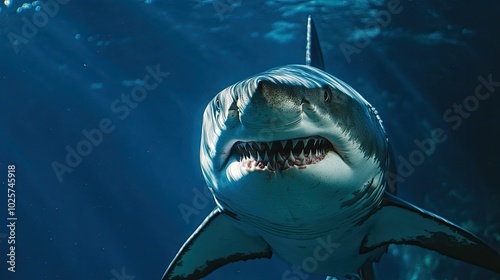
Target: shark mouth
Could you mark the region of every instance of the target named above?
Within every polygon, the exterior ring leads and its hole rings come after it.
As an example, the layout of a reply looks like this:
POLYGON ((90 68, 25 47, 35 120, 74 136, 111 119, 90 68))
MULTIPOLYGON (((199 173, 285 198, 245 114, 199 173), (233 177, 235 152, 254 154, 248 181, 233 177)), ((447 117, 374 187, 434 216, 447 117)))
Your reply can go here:
POLYGON ((236 155, 243 166, 249 169, 257 169, 273 171, 280 170, 286 170, 293 166, 304 168, 308 165, 317 163, 323 159, 329 151, 335 151, 333 145, 326 139, 322 137, 316 136, 315 137, 301 138, 280 141, 262 142, 237 142, 233 147, 232 153, 236 155))

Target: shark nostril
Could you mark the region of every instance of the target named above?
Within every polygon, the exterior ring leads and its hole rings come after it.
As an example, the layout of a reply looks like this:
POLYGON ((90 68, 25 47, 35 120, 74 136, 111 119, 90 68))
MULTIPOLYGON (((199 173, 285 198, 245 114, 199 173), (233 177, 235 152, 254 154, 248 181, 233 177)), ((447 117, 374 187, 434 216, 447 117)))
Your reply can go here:
POLYGON ((237 102, 232 102, 231 107, 230 105, 229 110, 239 111, 238 110, 237 102))

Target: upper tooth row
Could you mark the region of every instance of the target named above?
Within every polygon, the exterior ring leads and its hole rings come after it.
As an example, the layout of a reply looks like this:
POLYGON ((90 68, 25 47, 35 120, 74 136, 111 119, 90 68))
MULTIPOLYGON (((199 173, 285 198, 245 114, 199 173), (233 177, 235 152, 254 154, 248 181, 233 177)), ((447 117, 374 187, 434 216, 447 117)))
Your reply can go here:
MULTIPOLYGON (((261 162, 263 161, 282 162, 286 160, 290 160, 295 161, 293 160, 299 159, 303 160, 305 157, 304 150, 302 150, 300 154, 295 156, 293 155, 292 151, 290 151, 288 157, 285 158, 279 153, 274 154, 273 158, 270 160, 269 156, 267 152, 264 153, 264 157, 261 156, 260 153, 257 153, 257 157, 256 161, 261 162)), ((326 151, 322 149, 317 149, 313 156, 312 150, 310 150, 307 156, 312 159, 314 156, 319 157, 324 154, 325 154, 326 151)), ((243 157, 244 159, 248 158, 250 159, 254 159, 252 155, 250 154, 248 155, 244 155, 243 157)))
MULTIPOLYGON (((292 141, 292 149, 296 147, 299 142, 299 141, 304 143, 304 148, 308 145, 310 141, 314 141, 313 146, 317 146, 319 141, 319 145, 323 145, 325 144, 325 140, 324 139, 310 138, 305 140, 303 139, 284 140, 280 141, 282 147, 283 149, 286 145, 288 141, 292 141)), ((239 146, 247 150, 248 149, 252 149, 252 145, 255 143, 258 147, 260 151, 262 148, 262 142, 246 142, 248 143, 243 143, 239 146)), ((269 148, 271 148, 273 143, 274 142, 266 142, 269 148)))

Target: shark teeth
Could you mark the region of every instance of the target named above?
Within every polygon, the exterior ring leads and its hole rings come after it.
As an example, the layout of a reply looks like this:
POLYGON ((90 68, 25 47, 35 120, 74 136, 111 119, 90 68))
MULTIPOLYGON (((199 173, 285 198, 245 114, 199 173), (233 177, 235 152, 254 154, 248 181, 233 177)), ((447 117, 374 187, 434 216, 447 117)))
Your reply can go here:
POLYGON ((300 138, 285 140, 266 142, 239 142, 234 145, 232 152, 238 156, 242 165, 250 169, 266 169, 270 171, 283 170, 296 166, 300 168, 304 168, 308 165, 317 163, 323 159, 329 151, 334 150, 333 146, 329 141, 322 137, 316 137, 300 138))

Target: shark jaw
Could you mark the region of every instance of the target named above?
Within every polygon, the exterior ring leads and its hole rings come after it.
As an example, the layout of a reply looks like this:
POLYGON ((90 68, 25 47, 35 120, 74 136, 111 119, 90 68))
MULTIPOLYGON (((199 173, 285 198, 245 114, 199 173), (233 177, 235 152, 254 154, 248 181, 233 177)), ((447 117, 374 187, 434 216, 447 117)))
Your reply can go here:
POLYGON ((237 158, 241 167, 249 171, 266 171, 273 172, 286 170, 294 167, 305 168, 309 165, 315 164, 323 160, 329 152, 333 151, 338 154, 331 142, 325 138, 320 136, 311 136, 313 137, 298 138, 285 140, 261 142, 257 141, 239 142, 235 143, 230 153, 237 158))
MULTIPOLYGON (((303 127, 299 131, 282 133, 274 139, 258 139, 247 138, 243 140, 236 140, 229 144, 228 151, 222 165, 220 172, 215 173, 217 177, 216 188, 220 191, 231 189, 230 193, 238 189, 243 193, 246 185, 265 180, 265 185, 272 187, 278 187, 284 184, 293 183, 288 181, 298 177, 302 180, 306 180, 303 186, 310 184, 340 182, 347 180, 355 167, 351 162, 351 158, 356 158, 362 156, 349 151, 348 147, 356 144, 347 141, 346 136, 333 136, 327 133, 323 137, 318 130, 314 131, 303 127), (331 177, 336 177, 333 181, 331 177)), ((365 169, 372 169, 373 165, 367 162, 360 168, 365 169)))

